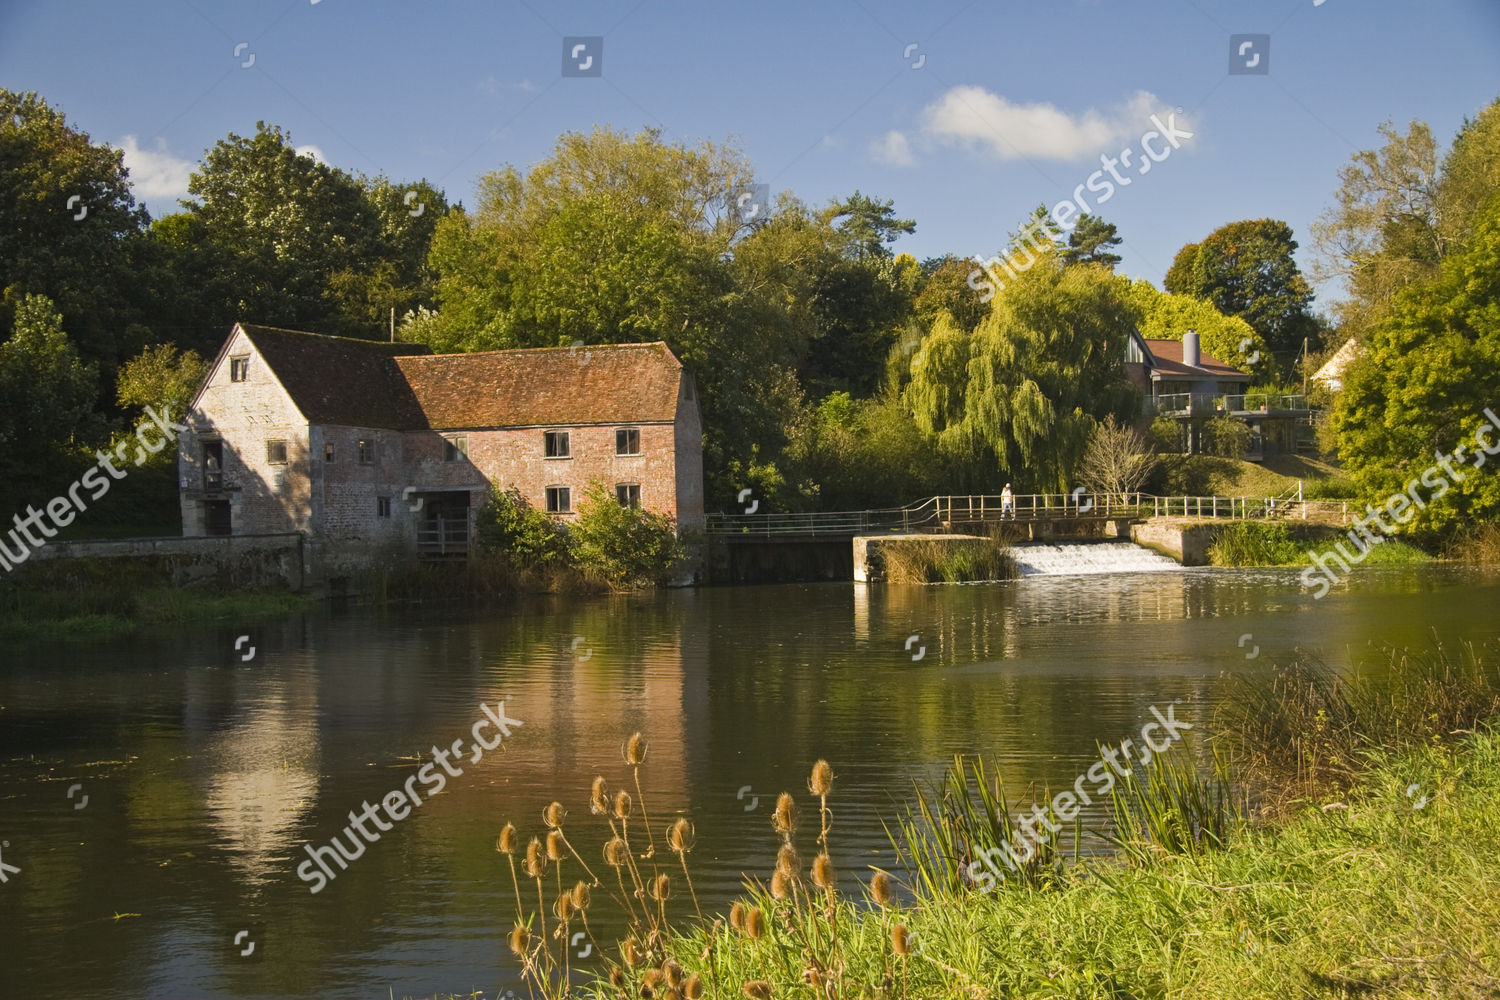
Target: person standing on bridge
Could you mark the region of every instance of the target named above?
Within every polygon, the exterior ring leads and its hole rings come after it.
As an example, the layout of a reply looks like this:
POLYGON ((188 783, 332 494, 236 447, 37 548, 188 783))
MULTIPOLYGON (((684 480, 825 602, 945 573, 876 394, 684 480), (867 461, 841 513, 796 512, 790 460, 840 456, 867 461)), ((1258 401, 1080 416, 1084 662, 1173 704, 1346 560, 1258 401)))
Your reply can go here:
POLYGON ((1014 496, 1012 492, 1011 486, 1008 482, 1004 487, 1001 494, 1002 504, 1002 519, 1007 518, 1014 519, 1015 515, 1014 502, 1014 496))

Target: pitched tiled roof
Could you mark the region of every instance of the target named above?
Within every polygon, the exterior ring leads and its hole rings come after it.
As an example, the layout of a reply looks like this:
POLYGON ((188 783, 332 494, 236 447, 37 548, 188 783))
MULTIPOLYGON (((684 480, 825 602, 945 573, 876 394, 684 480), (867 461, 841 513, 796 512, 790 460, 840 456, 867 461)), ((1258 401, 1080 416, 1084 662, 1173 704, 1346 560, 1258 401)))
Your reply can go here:
POLYGON ((1200 351, 1200 363, 1196 368, 1183 364, 1182 341, 1171 339, 1142 339, 1156 362, 1151 369, 1162 374, 1185 376, 1201 376, 1206 374, 1222 378, 1249 379, 1249 375, 1224 363, 1200 351))
POLYGON ((598 345, 582 348, 545 348, 399 358, 396 362, 432 429, 447 429, 601 423, 668 422, 675 420, 682 365, 663 342, 636 344, 598 345))
POLYGON ((431 353, 426 345, 402 344, 329 336, 240 323, 240 327, 270 367, 295 404, 310 423, 397 429, 422 426, 422 413, 393 360, 398 355, 418 355, 431 353))

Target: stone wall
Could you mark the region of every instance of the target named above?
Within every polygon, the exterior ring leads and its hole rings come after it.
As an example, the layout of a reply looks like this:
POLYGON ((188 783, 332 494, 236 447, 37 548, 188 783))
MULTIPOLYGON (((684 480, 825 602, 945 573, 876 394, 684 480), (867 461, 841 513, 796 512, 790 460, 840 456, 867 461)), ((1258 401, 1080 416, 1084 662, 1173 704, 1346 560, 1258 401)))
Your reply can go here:
POLYGON ((62 587, 98 570, 101 562, 134 579, 143 579, 147 585, 186 587, 201 585, 240 589, 287 589, 299 592, 313 585, 317 577, 300 533, 222 537, 151 538, 50 543, 35 551, 27 562, 12 575, 18 586, 62 587))

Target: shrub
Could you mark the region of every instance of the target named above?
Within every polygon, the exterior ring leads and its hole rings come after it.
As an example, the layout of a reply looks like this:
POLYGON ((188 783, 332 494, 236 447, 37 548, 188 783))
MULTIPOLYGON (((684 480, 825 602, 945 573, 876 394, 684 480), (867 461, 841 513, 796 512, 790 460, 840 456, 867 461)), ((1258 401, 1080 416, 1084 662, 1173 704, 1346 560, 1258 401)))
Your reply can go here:
POLYGON ((570 541, 566 528, 556 520, 531 505, 517 489, 502 490, 496 485, 476 517, 475 540, 479 554, 502 556, 518 569, 542 569, 569 564, 570 559, 570 541))
POLYGON ((664 581, 681 561, 683 553, 672 518, 657 512, 621 505, 613 493, 602 482, 595 480, 587 487, 572 533, 576 543, 575 555, 581 569, 615 586, 626 587, 664 581))
POLYGON ((886 581, 892 583, 956 583, 1015 579, 1019 574, 1008 542, 998 535, 982 539, 899 539, 886 542, 881 547, 886 581))
POLYGON ((1206 454, 1222 458, 1235 459, 1241 458, 1248 451, 1252 438, 1252 433, 1249 427, 1243 422, 1227 416, 1217 416, 1205 421, 1202 430, 1203 447, 1202 451, 1206 454))

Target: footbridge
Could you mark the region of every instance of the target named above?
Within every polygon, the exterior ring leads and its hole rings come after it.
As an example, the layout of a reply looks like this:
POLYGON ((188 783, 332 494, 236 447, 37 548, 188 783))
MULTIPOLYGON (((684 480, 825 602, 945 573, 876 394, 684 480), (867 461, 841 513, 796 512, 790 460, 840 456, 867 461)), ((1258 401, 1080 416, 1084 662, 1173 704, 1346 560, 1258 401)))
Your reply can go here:
POLYGON ((1098 534, 1118 525, 1158 518, 1269 520, 1293 519, 1348 523, 1349 501, 1304 501, 1299 488, 1280 497, 1160 496, 1139 493, 1090 495, 1080 491, 1068 494, 1016 494, 1009 509, 1000 495, 932 496, 901 507, 857 511, 709 514, 706 532, 721 542, 830 541, 883 533, 933 533, 966 532, 985 525, 1017 525, 1017 535, 1037 537, 1059 534, 1098 534))

